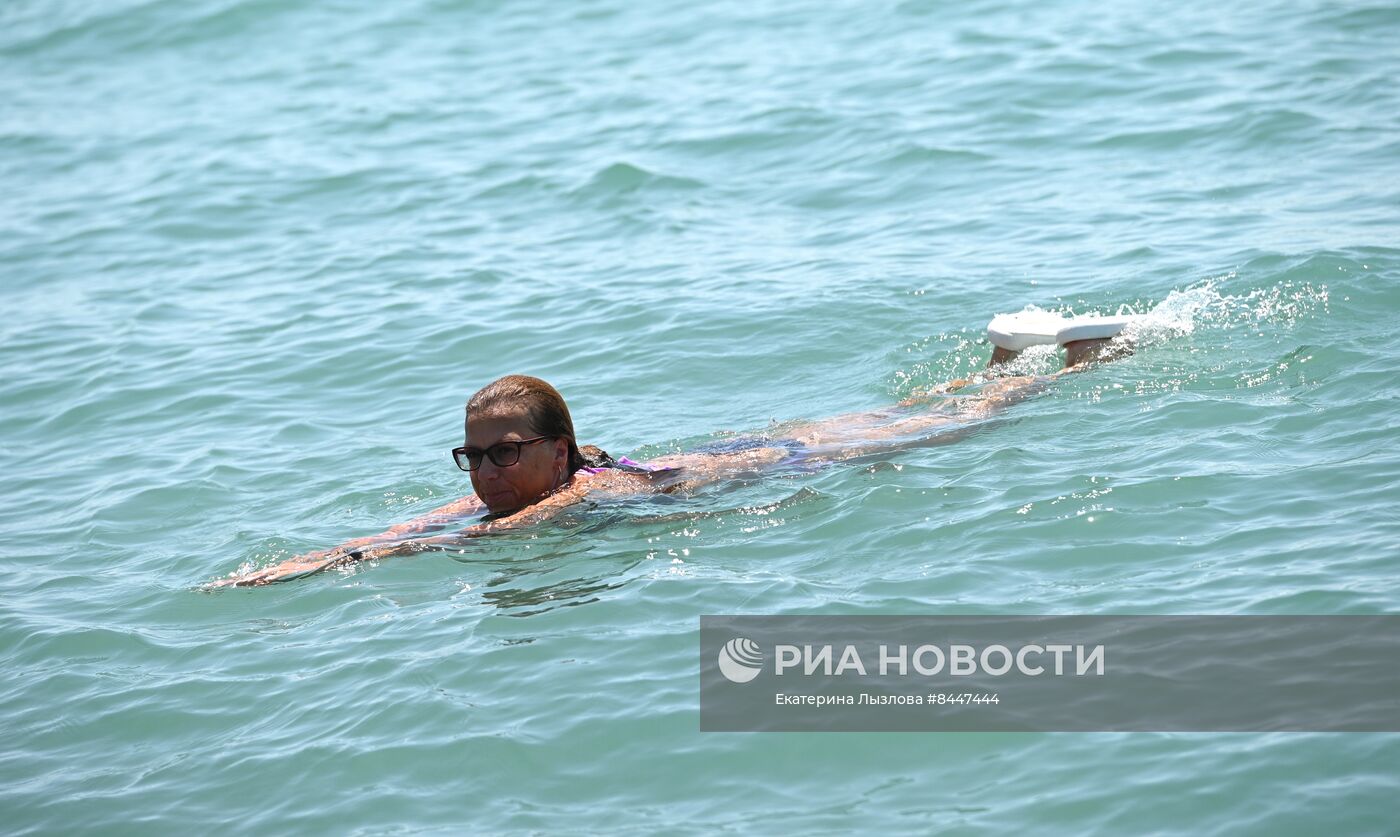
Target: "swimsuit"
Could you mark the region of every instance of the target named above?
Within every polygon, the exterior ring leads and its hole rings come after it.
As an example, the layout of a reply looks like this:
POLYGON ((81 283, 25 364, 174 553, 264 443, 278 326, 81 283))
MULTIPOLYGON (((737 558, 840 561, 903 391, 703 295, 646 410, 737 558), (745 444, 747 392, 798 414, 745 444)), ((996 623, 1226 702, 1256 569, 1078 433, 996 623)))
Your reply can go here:
POLYGON ((786 448, 790 454, 778 465, 799 461, 810 453, 810 449, 799 440, 792 438, 774 438, 750 436, 739 436, 731 438, 717 440, 703 444, 692 450, 697 453, 722 454, 734 453, 765 448, 786 448))
MULTIPOLYGON (((740 436, 707 442, 694 448, 689 452, 718 455, 768 448, 784 448, 789 452, 786 457, 774 464, 779 467, 788 466, 801 462, 811 454, 811 450, 799 440, 792 438, 776 438, 749 436, 740 436)), ((666 466, 640 463, 623 456, 600 467, 586 467, 579 469, 594 475, 611 469, 641 475, 649 475, 682 470, 681 466, 666 466)))
POLYGON ((608 470, 619 470, 626 473, 641 474, 648 474, 676 470, 680 470, 676 467, 653 465, 635 462, 624 456, 614 460, 608 465, 600 467, 585 467, 578 469, 593 474, 601 473, 608 470))

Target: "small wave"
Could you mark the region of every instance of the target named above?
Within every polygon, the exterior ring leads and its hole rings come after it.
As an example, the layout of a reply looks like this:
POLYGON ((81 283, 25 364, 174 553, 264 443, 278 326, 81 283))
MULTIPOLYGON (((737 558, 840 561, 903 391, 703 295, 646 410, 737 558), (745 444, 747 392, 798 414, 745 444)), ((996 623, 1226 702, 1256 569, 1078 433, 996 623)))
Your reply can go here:
POLYGON ((1234 60, 1240 58, 1240 53, 1231 50, 1205 49, 1182 47, 1168 49, 1148 55, 1141 59, 1143 64, 1156 68, 1184 68, 1193 69, 1209 63, 1234 60))
POLYGON ((80 50, 85 57, 104 52, 129 53, 165 48, 188 46, 242 37, 276 17, 298 13, 294 8, 274 0, 235 0, 225 3, 183 4, 154 0, 150 2, 127 3, 117 9, 93 3, 101 12, 71 14, 65 18, 56 14, 57 21, 35 21, 32 26, 17 27, 18 37, 9 43, 0 43, 0 53, 18 56, 51 53, 66 50, 80 50))
POLYGON ((690 178, 657 174, 627 162, 619 162, 610 165, 596 173, 586 184, 575 192, 581 196, 610 196, 630 193, 642 190, 688 190, 704 188, 705 184, 690 178))
POLYGON ((1324 25, 1329 25, 1345 32, 1353 32, 1371 34, 1400 24, 1400 10, 1392 5, 1379 5, 1353 9, 1328 15, 1315 22, 1324 25))
POLYGON ((901 150, 886 161, 887 165, 898 166, 938 165, 962 163, 978 163, 993 160, 993 155, 962 149, 956 149, 916 145, 901 150))
POLYGON ((1094 141, 1091 146, 1098 149, 1155 151, 1173 151, 1196 146, 1220 144, 1238 145, 1242 148, 1254 148, 1287 141, 1302 142, 1315 137, 1325 120, 1304 111, 1284 108, 1272 108, 1231 115, 1217 121, 1199 121, 1194 124, 1137 130, 1121 131, 1094 141))

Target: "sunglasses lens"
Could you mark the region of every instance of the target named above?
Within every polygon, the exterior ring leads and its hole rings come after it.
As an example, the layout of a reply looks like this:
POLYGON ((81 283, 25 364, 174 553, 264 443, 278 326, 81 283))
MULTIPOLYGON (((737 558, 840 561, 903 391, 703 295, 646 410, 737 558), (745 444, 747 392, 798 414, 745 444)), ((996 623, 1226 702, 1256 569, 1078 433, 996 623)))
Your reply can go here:
POLYGON ((519 459, 521 447, 519 443, 502 443, 493 446, 486 451, 493 463, 500 467, 508 467, 517 463, 519 459))

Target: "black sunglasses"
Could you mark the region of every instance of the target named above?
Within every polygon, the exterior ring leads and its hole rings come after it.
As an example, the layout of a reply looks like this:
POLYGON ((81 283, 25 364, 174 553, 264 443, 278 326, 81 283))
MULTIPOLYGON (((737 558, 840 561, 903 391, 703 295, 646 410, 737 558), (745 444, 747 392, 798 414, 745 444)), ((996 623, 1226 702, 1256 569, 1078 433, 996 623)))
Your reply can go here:
POLYGON ((470 472, 479 468, 483 460, 483 456, 487 457, 498 467, 511 467, 519 461, 522 447, 556 437, 547 435, 524 440, 499 442, 484 450, 473 447, 459 447, 452 450, 454 461, 461 470, 470 472))

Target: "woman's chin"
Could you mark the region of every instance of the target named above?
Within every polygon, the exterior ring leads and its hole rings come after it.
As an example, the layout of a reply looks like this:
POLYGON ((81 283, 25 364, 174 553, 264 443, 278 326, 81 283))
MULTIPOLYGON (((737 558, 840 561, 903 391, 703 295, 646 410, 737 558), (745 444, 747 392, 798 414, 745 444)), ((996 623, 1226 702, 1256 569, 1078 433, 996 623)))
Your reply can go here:
POLYGON ((512 493, 507 492, 496 495, 486 495, 481 498, 491 514, 497 516, 517 511, 522 505, 512 493))

